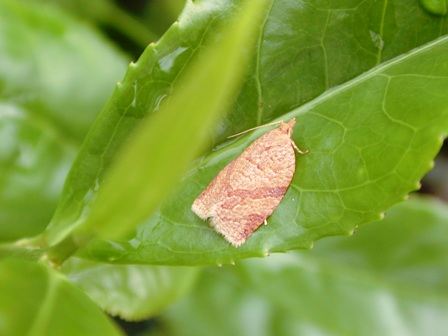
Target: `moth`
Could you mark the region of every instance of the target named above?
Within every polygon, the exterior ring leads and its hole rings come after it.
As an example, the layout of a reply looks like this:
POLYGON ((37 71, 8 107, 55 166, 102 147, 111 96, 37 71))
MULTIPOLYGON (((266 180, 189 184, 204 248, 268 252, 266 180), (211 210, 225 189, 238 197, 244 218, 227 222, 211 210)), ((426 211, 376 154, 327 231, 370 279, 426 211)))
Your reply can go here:
POLYGON ((192 211, 199 217, 204 220, 210 219, 210 225, 235 247, 242 245, 251 234, 263 223, 267 224, 266 219, 273 213, 285 194, 292 180, 295 170, 295 157, 294 148, 300 155, 309 152, 300 150, 291 138, 295 121, 295 117, 287 123, 281 121, 279 127, 270 131, 253 142, 246 150, 230 163, 218 174, 201 194, 197 197, 192 206, 192 211))

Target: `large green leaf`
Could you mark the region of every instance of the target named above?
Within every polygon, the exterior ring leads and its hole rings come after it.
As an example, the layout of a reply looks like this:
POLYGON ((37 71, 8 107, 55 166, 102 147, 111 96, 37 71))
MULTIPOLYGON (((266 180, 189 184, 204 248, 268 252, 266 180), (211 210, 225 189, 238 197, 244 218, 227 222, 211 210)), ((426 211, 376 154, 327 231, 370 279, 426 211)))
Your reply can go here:
POLYGON ((119 262, 138 262, 183 264, 230 263, 240 258, 266 255, 271 252, 311 247, 314 241, 324 236, 349 234, 358 226, 380 218, 382 212, 392 205, 404 199, 410 191, 418 188, 421 177, 431 168, 433 158, 441 146, 441 134, 448 132, 448 69, 447 65, 448 37, 444 37, 375 68, 353 80, 325 93, 313 101, 282 117, 286 120, 297 117, 294 139, 300 148, 310 149, 310 153, 297 158, 297 171, 285 198, 268 221, 269 225, 260 227, 240 249, 230 246, 204 222, 197 218, 190 210, 193 200, 220 170, 265 130, 260 130, 224 146, 204 157, 178 190, 173 199, 162 206, 159 212, 141 226, 135 238, 130 243, 112 244, 106 241, 96 241, 85 252, 88 257, 102 259, 111 254, 119 262))
POLYGON ((58 336, 102 335, 106 336, 123 335, 118 329, 98 307, 81 292, 56 272, 42 265, 13 259, 8 259, 0 261, 0 294, 1 298, 0 307, 0 335, 9 335, 58 336))
POLYGON ((238 266, 209 269, 200 280, 192 294, 170 308, 161 317, 159 335, 303 335, 417 335, 443 335, 448 327, 448 246, 445 241, 448 234, 448 209, 446 205, 433 200, 414 199, 390 209, 385 220, 359 229, 355 236, 333 238, 317 243, 315 249, 294 254, 275 255, 266 259, 245 261, 238 266))
POLYGON ((19 238, 33 236, 41 232, 49 222, 61 192, 63 182, 83 137, 113 88, 113 83, 122 76, 126 63, 124 57, 95 32, 75 21, 63 13, 46 6, 33 4, 23 5, 15 1, 1 0, 0 5, 0 241, 11 241, 19 238))
POLYGON ((159 313, 192 288, 200 268, 194 267, 179 267, 136 265, 114 265, 103 263, 97 263, 76 258, 72 258, 63 265, 62 272, 66 274, 67 278, 81 288, 96 303, 105 311, 114 316, 118 316, 126 320, 134 320, 145 319, 159 313))
MULTIPOLYGON (((354 1, 338 5, 301 1, 274 1, 262 21, 262 32, 256 37, 257 51, 240 94, 226 118, 215 133, 215 139, 219 144, 224 136, 277 116, 286 119, 298 117, 294 138, 303 149, 310 149, 311 153, 298 159, 298 172, 283 202, 269 221, 271 225, 261 228, 241 249, 234 249, 191 213, 190 206, 194 199, 218 171, 264 131, 256 132, 239 140, 222 145, 194 167, 171 201, 162 206, 160 211, 143 223, 132 241, 123 243, 96 241, 82 254, 90 258, 120 262, 187 264, 219 263, 232 262, 236 259, 309 246, 321 236, 350 233, 358 225, 377 219, 383 211, 417 187, 419 179, 429 169, 431 160, 440 146, 440 134, 447 130, 445 96, 447 92, 445 53, 446 48, 445 38, 422 46, 447 31, 446 22, 425 12, 418 4, 405 1, 373 2, 354 1), (374 69, 352 80, 348 80, 376 65, 374 69), (384 62, 398 55, 402 55, 392 61, 384 62), (331 88, 325 94, 317 98, 323 91, 331 88)), ((110 164, 116 157, 117 150, 139 124, 143 116, 158 110, 160 101, 165 99, 186 67, 208 41, 220 38, 219 23, 228 22, 241 7, 240 1, 205 1, 189 2, 179 20, 157 44, 149 47, 137 64, 131 67, 95 125, 69 177, 61 203, 50 230, 50 241, 57 242, 78 222, 82 222, 110 164)), ((143 202, 135 194, 136 199, 125 199, 122 203, 143 202)), ((205 88, 201 93, 205 98, 212 93, 212 89, 205 88)), ((114 218, 115 207, 109 207, 108 217, 114 218)))

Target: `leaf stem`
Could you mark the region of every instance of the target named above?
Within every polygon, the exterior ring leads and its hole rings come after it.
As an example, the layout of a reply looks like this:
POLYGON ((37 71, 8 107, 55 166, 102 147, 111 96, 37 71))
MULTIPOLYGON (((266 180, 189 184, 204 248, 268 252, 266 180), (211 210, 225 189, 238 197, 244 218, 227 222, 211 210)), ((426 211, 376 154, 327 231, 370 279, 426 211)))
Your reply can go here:
POLYGON ((49 248, 46 257, 48 264, 55 268, 57 268, 62 265, 64 261, 74 254, 81 246, 74 240, 72 235, 70 235, 59 243, 49 248))
POLYGON ((46 250, 41 248, 23 248, 14 244, 4 244, 0 246, 0 259, 8 258, 9 257, 28 260, 31 261, 38 261, 45 254, 46 250))

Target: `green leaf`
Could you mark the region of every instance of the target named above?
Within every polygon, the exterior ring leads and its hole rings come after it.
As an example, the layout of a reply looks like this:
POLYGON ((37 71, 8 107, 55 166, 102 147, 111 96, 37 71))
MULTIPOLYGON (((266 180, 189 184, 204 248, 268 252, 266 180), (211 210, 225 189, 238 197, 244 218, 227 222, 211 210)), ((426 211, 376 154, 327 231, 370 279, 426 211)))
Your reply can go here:
POLYGON ((43 230, 50 220, 61 192, 63 182, 83 137, 91 123, 109 95, 113 85, 125 68, 125 58, 94 31, 76 22, 65 14, 44 5, 28 4, 23 6, 19 1, 0 1, 0 241, 9 241, 38 234, 43 230))
MULTIPOLYGON (((230 112, 215 132, 214 138, 219 145, 215 151, 193 167, 173 199, 140 226, 136 235, 128 242, 96 241, 83 251, 83 256, 103 261, 182 264, 228 263, 241 258, 265 255, 270 252, 308 247, 321 236, 349 233, 357 226, 378 218, 385 209, 404 198, 409 191, 415 189, 420 178, 430 167, 430 161, 440 146, 440 136, 446 128, 446 111, 443 97, 446 93, 445 40, 432 41, 448 30, 444 19, 432 17, 416 4, 398 0, 386 3, 357 1, 339 6, 331 3, 317 6, 304 2, 286 1, 273 2, 263 21, 261 34, 256 37, 257 53, 252 62, 244 85, 230 112), (189 211, 193 200, 218 172, 263 131, 223 144, 222 140, 225 136, 276 117, 287 120, 298 116, 294 139, 302 148, 311 150, 310 154, 298 158, 298 172, 283 202, 269 221, 271 225, 261 228, 242 248, 234 249, 189 211), (376 66, 372 71, 349 81, 354 77, 376 66), (325 89, 332 89, 317 98, 325 89), (394 61, 383 62, 399 55, 394 61)), ((51 241, 57 242, 71 230, 78 221, 82 222, 110 164, 116 157, 117 148, 133 133, 142 116, 158 110, 160 101, 165 99, 185 67, 196 58, 198 50, 208 42, 220 38, 219 24, 229 21, 242 6, 238 1, 203 1, 188 3, 177 24, 173 26, 155 46, 148 49, 139 61, 139 71, 131 69, 98 120, 68 180, 59 210, 53 220, 51 241), (120 119, 124 112, 136 118, 120 119)), ((114 218, 115 207, 109 207, 108 217, 114 218)), ((206 98, 212 92, 207 89, 200 93, 206 98)), ((113 193, 121 194, 118 187, 113 193)))
POLYGON ((114 324, 100 311, 98 307, 81 292, 57 273, 47 268, 42 265, 13 259, 0 260, 0 295, 2 299, 0 303, 0 316, 2 317, 0 325, 0 335, 7 335, 57 336, 62 335, 72 336, 79 335, 104 335, 110 336, 122 334, 114 324))
POLYGON ((66 274, 67 278, 78 286, 96 303, 105 311, 112 315, 128 320, 134 320, 145 319, 159 313, 169 305, 190 290, 196 279, 199 269, 191 267, 172 267, 137 265, 115 265, 91 262, 76 258, 72 258, 63 265, 62 272, 66 274))
MULTIPOLYGON (((430 15, 416 2, 406 0, 376 1, 353 0, 349 1, 327 2, 284 0, 275 0, 263 26, 263 33, 256 39, 259 45, 258 53, 235 105, 228 116, 216 133, 217 140, 221 142, 228 136, 261 124, 265 124, 288 113, 294 108, 312 100, 325 91, 340 85, 372 68, 448 33, 448 20, 430 15)), ((214 20, 225 20, 225 7, 222 12, 212 16, 214 20)), ((204 10, 216 1, 202 1, 204 10)), ((230 3, 234 6, 239 6, 239 1, 220 1, 220 3, 230 3)), ((197 9, 186 6, 185 15, 197 9)))
POLYGON ((269 253, 311 247, 315 240, 328 235, 347 235, 360 225, 379 219, 382 212, 395 203, 402 201, 409 192, 419 187, 419 181, 432 165, 432 160, 441 146, 441 135, 448 131, 448 112, 446 100, 448 93, 448 70, 446 59, 448 48, 448 37, 444 37, 375 68, 347 83, 327 92, 311 102, 283 116, 284 121, 296 116, 297 124, 293 138, 300 148, 309 149, 309 154, 297 157, 297 170, 291 185, 284 199, 268 221, 269 225, 259 228, 241 248, 233 248, 204 222, 197 218, 190 210, 192 202, 217 173, 265 130, 259 130, 223 146, 204 157, 182 185, 170 202, 163 205, 158 213, 139 227, 137 235, 129 243, 111 244, 106 241, 95 242, 84 252, 86 257, 102 259, 109 254, 121 262, 134 262, 182 264, 198 264, 231 263, 240 258, 264 256, 269 253))
POLYGON ((286 255, 275 255, 263 260, 253 260, 242 262, 239 266, 209 269, 200 280, 192 294, 170 308, 161 317, 159 335, 166 335, 299 335, 443 335, 448 327, 448 270, 446 238, 448 234, 448 209, 446 205, 433 200, 414 199, 390 209, 385 220, 362 228, 352 237, 338 237, 319 242, 314 250, 286 255))

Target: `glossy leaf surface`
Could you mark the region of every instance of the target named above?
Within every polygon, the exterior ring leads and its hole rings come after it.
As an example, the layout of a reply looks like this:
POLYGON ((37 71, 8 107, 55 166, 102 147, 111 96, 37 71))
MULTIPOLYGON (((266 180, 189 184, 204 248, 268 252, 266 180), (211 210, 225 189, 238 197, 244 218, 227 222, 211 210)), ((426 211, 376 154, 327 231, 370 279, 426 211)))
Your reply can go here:
MULTIPOLYGON (((324 236, 350 233, 358 226, 379 218, 382 212, 418 187, 419 180, 429 168, 441 144, 440 137, 448 130, 445 97, 447 93, 446 37, 437 38, 446 32, 446 22, 425 12, 419 5, 403 1, 367 3, 360 1, 334 5, 323 2, 291 1, 271 1, 271 6, 260 23, 262 28, 254 42, 257 48, 242 89, 227 117, 214 133, 214 139, 219 146, 194 166, 170 201, 163 204, 155 214, 141 224, 133 238, 126 242, 96 241, 81 252, 82 256, 102 261, 113 260, 118 263, 199 264, 230 263, 238 259, 265 255, 270 252, 310 247, 314 241, 324 236), (224 143, 223 136, 275 117, 287 120, 296 116, 297 122, 293 138, 300 147, 310 150, 310 154, 297 158, 297 172, 286 197, 268 221, 270 225, 260 228, 242 248, 235 249, 231 247, 204 222, 195 217, 190 209, 193 200, 218 172, 267 129, 224 143)), ((136 129, 145 114, 150 116, 159 109, 159 104, 170 94, 174 83, 208 42, 221 39, 219 24, 231 20, 241 8, 241 1, 189 2, 179 20, 155 46, 150 46, 139 61, 139 67, 132 67, 97 121, 69 177, 61 204, 50 229, 49 242, 57 242, 84 219, 110 165, 117 156, 118 149, 136 129)), ((124 197, 123 203, 138 202, 140 208, 145 199, 124 197)), ((120 206, 108 208, 110 219, 119 214, 120 206)), ((214 92, 205 88, 200 95, 207 97, 214 92)), ((133 182, 145 184, 145 180, 138 178, 133 182)), ((102 221, 106 232, 108 222, 102 221)))

